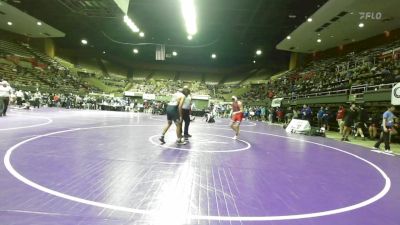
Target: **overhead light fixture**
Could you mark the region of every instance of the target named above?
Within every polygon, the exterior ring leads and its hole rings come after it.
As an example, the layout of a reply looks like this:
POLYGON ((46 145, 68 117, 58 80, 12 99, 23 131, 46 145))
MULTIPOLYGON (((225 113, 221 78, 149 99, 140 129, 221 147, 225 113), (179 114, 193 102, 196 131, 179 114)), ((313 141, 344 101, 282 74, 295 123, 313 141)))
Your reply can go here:
POLYGON ((38 21, 37 24, 38 26, 42 26, 42 22, 38 21))
POLYGON ((87 45, 88 43, 89 42, 85 39, 82 39, 81 42, 83 45, 87 45))
POLYGON ((139 35, 140 37, 144 37, 145 36, 144 32, 140 32, 139 35))
POLYGON ((172 54, 173 56, 177 56, 179 54, 175 51, 173 51, 172 54))
POLYGON ((133 21, 126 15, 125 15, 123 19, 124 21, 131 30, 135 33, 139 32, 140 31, 139 29, 133 21))
POLYGON ((321 39, 317 39, 317 42, 320 43, 321 43, 322 40, 321 39))
POLYGON ((364 23, 359 23, 358 27, 359 26, 361 28, 365 27, 364 26, 364 23))
POLYGON ((106 54, 106 51, 105 50, 101 53, 106 54))
POLYGON ((311 17, 307 19, 307 22, 312 22, 313 21, 311 17))
POLYGON ((251 61, 253 62, 254 65, 256 62, 256 60, 251 61))
POLYGON ((13 23, 9 21, 7 23, 10 27, 11 25, 12 27, 13 23))
POLYGON ((256 55, 261 55, 262 53, 262 51, 261 50, 257 50, 256 53, 256 55))
POLYGON ((135 48, 134 50, 133 48, 133 53, 136 54, 140 53, 139 52, 139 50, 135 48))
POLYGON ((215 59, 217 56, 214 52, 211 56, 211 58, 215 59))
POLYGON ((290 40, 291 38, 291 36, 287 36, 286 39, 290 40))
POLYGON ((189 35, 195 35, 197 32, 197 25, 196 21, 197 17, 195 7, 194 0, 180 0, 181 6, 181 10, 183 18, 185 22, 185 24, 186 30, 189 35))
POLYGON ((193 39, 192 35, 188 35, 187 38, 188 40, 192 40, 193 39))

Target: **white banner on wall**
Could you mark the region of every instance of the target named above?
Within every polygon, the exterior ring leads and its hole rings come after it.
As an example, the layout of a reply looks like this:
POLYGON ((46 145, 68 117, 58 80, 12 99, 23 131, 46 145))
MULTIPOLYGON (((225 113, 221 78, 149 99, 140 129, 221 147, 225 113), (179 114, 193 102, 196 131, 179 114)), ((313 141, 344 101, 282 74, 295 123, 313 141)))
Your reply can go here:
POLYGON ((125 91, 124 94, 126 96, 130 96, 131 97, 136 96, 140 97, 143 96, 143 93, 139 92, 125 91))
POLYGON ((394 105, 400 105, 400 83, 397 83, 392 89, 391 100, 391 104, 394 105))
POLYGON ((195 100, 193 99, 200 100, 209 100, 210 98, 210 96, 208 95, 192 95, 192 99, 195 100))
POLYGON ((156 98, 155 94, 149 94, 145 93, 144 95, 143 93, 143 99, 146 100, 155 100, 156 98))
POLYGON ((283 98, 274 98, 271 103, 271 107, 280 107, 281 105, 281 101, 282 103, 283 98))

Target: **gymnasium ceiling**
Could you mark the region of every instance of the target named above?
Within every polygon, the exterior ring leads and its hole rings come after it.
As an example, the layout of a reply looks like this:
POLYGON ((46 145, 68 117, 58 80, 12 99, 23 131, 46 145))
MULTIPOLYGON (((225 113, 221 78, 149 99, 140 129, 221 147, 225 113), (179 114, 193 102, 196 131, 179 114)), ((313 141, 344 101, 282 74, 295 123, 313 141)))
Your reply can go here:
POLYGON ((163 63, 216 67, 230 67, 248 64, 253 64, 253 60, 257 60, 254 66, 265 68, 269 71, 274 72, 288 69, 289 52, 276 50, 276 45, 300 25, 319 8, 325 4, 328 0, 195 0, 197 15, 198 32, 192 41, 188 40, 183 21, 178 0, 130 0, 128 14, 145 34, 145 38, 141 38, 136 34, 131 32, 123 21, 123 14, 113 0, 7 0, 6 2, 56 28, 67 34, 64 38, 57 38, 56 42, 59 47, 73 49, 90 48, 100 54, 105 50, 105 57, 109 54, 115 57, 120 57, 126 60, 155 63, 155 45, 131 45, 141 43, 150 43, 165 44, 167 54, 177 50, 179 56, 168 58, 163 63), (86 38, 90 43, 84 47, 80 42, 82 38, 86 38), (261 49, 263 53, 260 57, 255 55, 256 49, 261 49), (131 52, 133 48, 138 48, 139 54, 135 55, 131 52), (217 54, 217 58, 213 60, 209 56, 213 53, 217 54))
POLYGON ((372 0, 330 0, 311 16, 312 21, 303 23, 289 35, 290 39, 283 39, 277 46, 278 49, 304 53, 309 53, 321 51, 339 46, 366 39, 376 35, 382 34, 386 31, 390 31, 395 29, 400 28, 400 0, 384 0, 380 1, 372 0), (322 42, 316 42, 319 38, 322 42))

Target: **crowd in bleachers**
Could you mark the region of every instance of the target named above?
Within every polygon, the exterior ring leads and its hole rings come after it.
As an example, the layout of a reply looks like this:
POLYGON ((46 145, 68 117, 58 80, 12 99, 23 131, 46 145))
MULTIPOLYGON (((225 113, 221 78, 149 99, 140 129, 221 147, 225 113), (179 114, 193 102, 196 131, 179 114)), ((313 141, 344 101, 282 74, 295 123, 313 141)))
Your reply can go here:
POLYGON ((81 88, 85 88, 78 77, 71 74, 68 70, 55 68, 50 66, 44 69, 40 68, 30 68, 22 66, 17 62, 12 61, 7 58, 0 57, 0 75, 3 79, 7 80, 11 83, 14 88, 33 91, 34 90, 39 89, 43 91, 47 91, 56 90, 67 93, 70 92, 75 92, 81 88))
POLYGON ((317 61, 313 61, 303 68, 298 69, 286 72, 281 76, 273 80, 268 80, 266 84, 251 84, 249 91, 239 96, 246 101, 260 101, 277 97, 295 98, 316 95, 347 94, 352 94, 357 93, 357 90, 364 90, 368 87, 372 87, 376 91, 384 85, 394 83, 400 81, 400 40, 390 44, 356 53, 352 52, 344 56, 317 61))
POLYGON ((329 92, 341 90, 345 90, 348 95, 351 87, 363 85, 364 86, 371 86, 400 81, 400 40, 388 45, 371 49, 358 53, 350 53, 342 57, 332 58, 326 60, 314 61, 304 68, 292 71, 275 80, 271 80, 266 87, 266 92, 273 92, 273 96, 284 97, 291 97, 301 95, 309 95, 314 93, 329 92))
POLYGON ((174 93, 177 87, 190 86, 192 94, 197 95, 212 95, 212 90, 209 89, 206 84, 198 81, 187 82, 180 80, 160 80, 150 79, 148 80, 133 80, 131 86, 130 91, 146 93, 155 93, 158 95, 163 95, 165 96, 174 93))

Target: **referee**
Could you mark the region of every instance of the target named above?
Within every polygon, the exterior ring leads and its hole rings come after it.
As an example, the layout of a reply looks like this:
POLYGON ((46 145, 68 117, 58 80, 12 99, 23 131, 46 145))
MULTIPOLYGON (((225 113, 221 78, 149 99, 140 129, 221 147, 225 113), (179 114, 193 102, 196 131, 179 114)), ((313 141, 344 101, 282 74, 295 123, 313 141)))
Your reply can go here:
POLYGON ((192 100, 191 96, 190 91, 187 87, 184 87, 183 92, 183 93, 185 96, 184 102, 182 108, 182 115, 184 123, 185 123, 184 128, 184 138, 186 142, 190 136, 191 137, 193 136, 189 134, 190 116, 191 110, 192 100))

